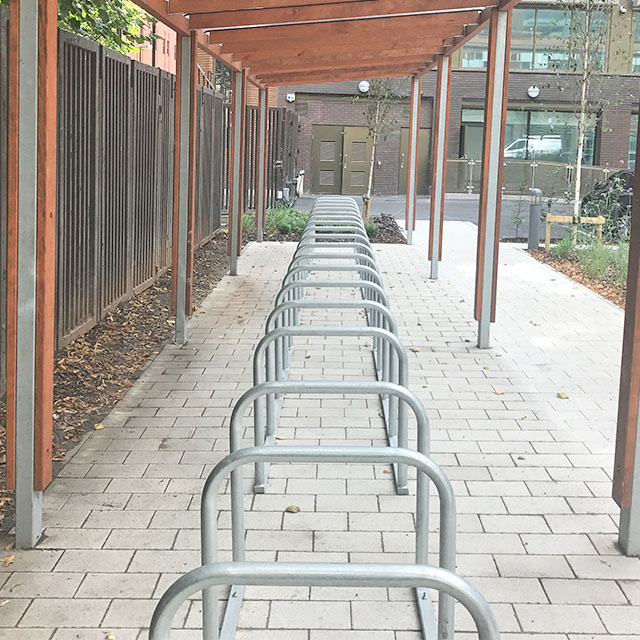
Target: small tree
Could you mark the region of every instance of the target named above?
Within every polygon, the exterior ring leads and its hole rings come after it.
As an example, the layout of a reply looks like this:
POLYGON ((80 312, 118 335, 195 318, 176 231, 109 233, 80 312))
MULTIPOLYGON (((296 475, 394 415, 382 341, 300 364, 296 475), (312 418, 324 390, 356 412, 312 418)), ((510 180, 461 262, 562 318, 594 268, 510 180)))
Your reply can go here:
POLYGON ((613 10, 620 6, 617 0, 564 0, 559 4, 570 17, 570 28, 568 37, 562 38, 558 45, 558 55, 556 59, 552 58, 550 66, 555 67, 560 80, 559 88, 562 92, 571 89, 573 106, 577 121, 577 149, 575 169, 575 182, 573 190, 573 202, 572 243, 576 242, 578 225, 580 218, 580 196, 582 177, 583 158, 586 138, 602 120, 606 111, 614 104, 616 91, 613 84, 605 72, 605 53, 609 44, 609 30, 613 10))
POLYGON ((152 32, 143 36, 143 29, 158 22, 129 0, 58 0, 58 23, 61 28, 94 40, 111 49, 128 53, 157 38, 152 32))
POLYGON ((397 123, 393 108, 398 98, 394 88, 394 81, 389 78, 371 80, 367 94, 365 114, 368 131, 368 136, 372 142, 372 146, 367 188, 364 198, 363 217, 368 220, 371 199, 376 150, 379 142, 385 140, 388 135, 394 128, 397 123))

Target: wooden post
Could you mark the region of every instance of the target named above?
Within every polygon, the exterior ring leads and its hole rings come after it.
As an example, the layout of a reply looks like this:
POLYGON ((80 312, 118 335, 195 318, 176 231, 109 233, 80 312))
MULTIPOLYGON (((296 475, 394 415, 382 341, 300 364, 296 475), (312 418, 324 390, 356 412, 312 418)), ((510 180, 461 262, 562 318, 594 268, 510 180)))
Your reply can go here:
POLYGON ((17 0, 10 4, 8 181, 7 262, 7 486, 16 488, 16 548, 33 548, 42 534, 42 491, 51 480, 54 327, 56 168, 57 5, 50 0, 17 0))
MULTIPOLYGON (((633 556, 640 555, 640 442, 638 436, 638 421, 640 417, 640 172, 636 172, 633 191, 628 273, 622 355, 613 484, 613 497, 620 508, 620 519, 618 543, 626 555, 633 556)), ((636 162, 640 162, 640 147, 636 153, 636 162)))
POLYGON ((198 70, 197 55, 198 51, 197 32, 191 31, 190 57, 189 107, 189 145, 188 178, 189 199, 188 206, 186 268, 186 288, 185 313, 187 317, 191 316, 193 309, 193 285, 195 238, 196 184, 197 118, 197 88, 198 70))
POLYGON ((482 175, 480 201, 475 301, 475 318, 478 322, 478 348, 488 348, 490 340, 490 323, 495 321, 496 294, 502 189, 503 157, 506 118, 511 22, 511 10, 505 11, 494 10, 489 21, 489 40, 486 89, 486 101, 482 164, 482 175))
POLYGON ((8 84, 11 89, 8 93, 7 188, 7 242, 6 329, 6 445, 6 485, 8 489, 16 489, 16 367, 17 355, 16 350, 17 298, 17 261, 18 203, 19 129, 18 125, 19 113, 18 89, 19 81, 19 36, 20 2, 14 1, 9 4, 9 33, 8 84))
POLYGON ((263 239, 266 210, 266 189, 267 137, 268 115, 268 94, 266 89, 259 88, 256 157, 256 218, 257 240, 260 243, 263 239))
POLYGON ((552 222, 551 218, 551 214, 547 213, 546 217, 545 242, 545 250, 547 253, 550 251, 551 231, 551 226, 552 222))
POLYGON ((439 262, 442 258, 442 244, 446 182, 447 139, 448 133, 451 66, 450 56, 438 56, 438 75, 436 95, 436 111, 434 127, 433 154, 433 170, 431 196, 428 257, 431 262, 430 269, 430 279, 437 279, 439 262))
POLYGON ((244 71, 237 71, 233 70, 232 75, 231 140, 229 166, 229 234, 230 275, 237 275, 237 262, 241 251, 242 235, 243 193, 244 165, 244 150, 246 102, 246 75, 244 71))
POLYGON ((35 491, 43 491, 52 480, 53 397, 55 326, 56 225, 56 158, 57 124, 57 4, 54 0, 39 0, 38 104, 38 180, 36 306, 35 405, 35 491))
POLYGON ((174 198, 173 236, 173 266, 172 271, 173 293, 175 300, 175 325, 174 340, 177 345, 184 345, 187 340, 187 322, 188 286, 187 279, 189 218, 190 214, 192 193, 190 175, 192 156, 190 152, 190 144, 192 133, 190 124, 191 116, 191 104, 192 37, 178 36, 177 43, 175 131, 174 198))
POLYGON ((421 88, 421 77, 415 75, 411 80, 410 116, 408 160, 407 182, 405 227, 407 231, 407 240, 408 244, 412 244, 413 240, 413 232, 415 228, 417 192, 418 141, 420 118, 421 88))

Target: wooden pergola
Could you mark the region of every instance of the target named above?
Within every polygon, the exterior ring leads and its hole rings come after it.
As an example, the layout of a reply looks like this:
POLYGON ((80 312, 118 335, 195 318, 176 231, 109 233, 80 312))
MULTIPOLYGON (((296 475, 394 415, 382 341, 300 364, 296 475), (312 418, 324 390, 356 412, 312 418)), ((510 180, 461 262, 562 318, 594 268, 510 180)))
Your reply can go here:
MULTIPOLYGON (((517 0, 155 0, 136 0, 137 4, 177 33, 177 57, 173 248, 173 297, 176 314, 175 342, 187 343, 187 319, 192 310, 193 230, 196 197, 195 182, 197 51, 202 50, 232 68, 232 101, 230 167, 229 246, 232 276, 236 274, 241 242, 242 189, 246 87, 248 81, 259 88, 256 194, 259 239, 264 221, 266 174, 267 89, 274 86, 391 77, 411 77, 411 99, 406 220, 409 243, 415 230, 419 117, 422 75, 437 68, 429 255, 432 278, 436 278, 442 254, 442 232, 451 65, 450 55, 485 28, 490 27, 477 260, 475 318, 478 322, 478 348, 489 348, 490 323, 495 319, 497 262, 512 9, 517 0)), ((42 492, 51 479, 55 267, 56 152, 57 6, 55 0, 10 0, 10 68, 7 347, 7 479, 17 492, 16 546, 29 549, 37 543, 42 533, 42 492)), ((640 478, 635 462, 640 376, 640 297, 637 293, 640 228, 634 230, 620 405, 616 489, 622 512, 621 540, 629 553, 640 553, 640 506, 633 506, 633 486, 640 478)), ((636 185, 634 208, 640 216, 640 185, 636 185)))

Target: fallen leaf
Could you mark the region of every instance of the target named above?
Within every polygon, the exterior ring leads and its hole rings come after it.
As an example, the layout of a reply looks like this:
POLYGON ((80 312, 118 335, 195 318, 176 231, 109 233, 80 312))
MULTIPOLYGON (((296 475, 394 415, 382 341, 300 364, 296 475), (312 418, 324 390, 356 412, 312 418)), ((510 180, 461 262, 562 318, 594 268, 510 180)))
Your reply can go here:
POLYGON ((278 440, 288 440, 288 437, 286 436, 276 436, 275 439, 278 440))
POLYGON ((95 424, 94 425, 94 430, 101 430, 104 428, 104 424, 102 423, 97 423, 95 424))
POLYGON ((559 399, 568 399, 568 395, 567 395, 563 393, 557 393, 556 396, 559 399))
POLYGON ((521 460, 525 460, 525 457, 523 456, 518 456, 518 458, 516 459, 521 460))
POLYGON ((493 393, 496 393, 494 394, 499 396, 504 395, 504 392, 500 391, 497 391, 493 393))
POLYGON ((389 474, 392 472, 389 470, 385 470, 387 469, 383 470, 383 473, 385 474, 389 474))
POLYGON ((415 353, 420 352, 420 349, 416 347, 412 347, 411 349, 410 347, 410 351, 415 353))
POLYGON ((14 563, 15 553, 11 555, 6 557, 2 559, 2 567, 7 567, 14 563))
POLYGON ((287 507, 286 506, 285 512, 291 513, 295 513, 293 514, 300 512, 300 507, 299 507, 296 505, 291 505, 287 507))
POLYGON ((489 367, 488 366, 484 366, 483 369, 485 370, 489 370, 489 367))
POLYGON ((3 606, 4 606, 10 602, 9 600, 2 600, 4 601, 0 602, 0 607, 3 606))
POLYGON ((116 636, 114 632, 110 631, 106 632, 105 633, 105 640, 116 640, 116 636))

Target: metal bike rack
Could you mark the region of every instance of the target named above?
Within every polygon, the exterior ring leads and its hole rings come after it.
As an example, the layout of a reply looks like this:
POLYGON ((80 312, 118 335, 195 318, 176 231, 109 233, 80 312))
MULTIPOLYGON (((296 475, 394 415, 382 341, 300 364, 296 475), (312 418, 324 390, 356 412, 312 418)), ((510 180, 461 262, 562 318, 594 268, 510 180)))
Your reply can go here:
MULTIPOLYGON (((233 453, 218 464, 206 480, 201 501, 202 565, 217 562, 217 496, 222 482, 227 475, 237 473, 244 464, 291 463, 348 463, 396 463, 405 467, 409 465, 419 470, 418 477, 424 477, 423 485, 427 485, 427 479, 432 480, 437 489, 440 502, 439 566, 450 571, 455 571, 455 524, 456 520, 455 499, 451 485, 446 476, 436 464, 425 455, 405 449, 381 447, 279 447, 264 446, 242 449, 233 453)), ((418 589, 415 594, 426 636, 449 638, 453 629, 453 601, 446 596, 440 600, 438 621, 441 633, 433 635, 436 626, 429 594, 424 589, 418 589)), ((428 564, 428 492, 421 492, 416 494, 416 522, 421 524, 416 528, 415 557, 416 564, 428 564)), ((241 502, 232 506, 232 526, 233 530, 232 555, 234 562, 245 562, 245 531, 243 521, 244 506, 241 502)), ((223 625, 222 640, 233 639, 243 595, 242 588, 233 586, 223 625)), ((207 632, 204 639, 215 638, 213 631, 218 627, 217 604, 218 597, 216 591, 204 591, 203 596, 203 626, 207 632)))
MULTIPOLYGON (((395 383, 408 388, 408 356, 404 347, 396 335, 382 328, 365 326, 354 327, 313 325, 301 327, 284 327, 269 331, 261 340, 254 351, 253 370, 253 383, 255 387, 265 381, 274 382, 286 379, 286 371, 277 369, 274 359, 269 357, 269 345, 284 336, 299 337, 324 336, 329 337, 370 337, 379 341, 381 346, 376 363, 376 374, 379 381, 395 383)), ((281 401, 273 394, 269 394, 254 402, 254 422, 255 446, 275 444, 281 401), (266 433, 265 430, 265 409, 266 411, 266 433)), ((385 424, 389 446, 407 447, 409 442, 399 439, 399 434, 407 434, 407 413, 405 403, 398 404, 396 396, 387 397, 381 393, 381 402, 385 404, 388 417, 385 424), (400 429, 399 424, 403 423, 404 427, 400 429)), ((256 469, 254 492, 264 493, 268 479, 267 465, 257 464, 256 469)), ((406 484, 406 470, 394 468, 397 493, 405 495, 408 491, 406 484)), ((335 392, 340 393, 341 382, 335 382, 335 392)))
POLYGON ((499 640, 499 631, 488 603, 475 588, 454 573, 456 516, 454 491, 444 472, 429 457, 430 440, 428 415, 422 403, 408 388, 408 355, 397 335, 397 325, 391 313, 379 271, 356 202, 350 198, 330 196, 317 199, 266 323, 265 335, 255 348, 253 363, 253 386, 238 399, 230 416, 230 454, 220 461, 207 477, 201 499, 201 542, 202 566, 183 575, 168 588, 155 608, 148 640, 169 640, 172 620, 183 601, 200 590, 203 595, 203 640, 234 640, 246 585, 413 587, 424 640, 454 640, 454 600, 459 601, 473 617, 480 640, 499 640), (270 465, 276 463, 393 464, 397 493, 408 494, 408 466, 417 469, 416 491, 415 564, 245 562, 245 546, 243 466, 255 464, 254 492, 264 493, 270 465), (379 395, 389 441, 386 447, 275 446, 281 404, 287 394, 379 395), (286 381, 294 338, 314 336, 371 337, 376 381, 286 381), (232 563, 218 563, 217 500, 225 479, 230 475, 232 563), (306 309, 363 309, 368 324, 351 326, 300 325, 300 313, 306 309), (438 566, 428 565, 429 480, 436 486, 440 505, 438 566), (360 291, 362 299, 304 299, 307 289, 339 288, 360 291), (254 447, 242 448, 243 418, 253 406, 254 447), (358 280, 315 280, 309 276, 313 273, 343 272, 359 274, 358 280), (230 585, 229 597, 220 629, 218 607, 218 586, 230 585), (409 409, 417 422, 417 451, 408 449, 408 415, 409 409), (428 589, 440 591, 437 623, 428 589), (346 264, 328 264, 332 259, 346 264))
MULTIPOLYGON (((376 376, 379 381, 396 382, 404 386, 408 386, 408 370, 405 351, 397 338, 397 329, 389 336, 391 314, 384 305, 388 305, 382 286, 382 282, 357 205, 351 200, 351 220, 335 224, 337 208, 331 208, 329 213, 319 211, 318 205, 314 206, 303 235, 316 234, 318 229, 349 229, 349 234, 357 233, 369 247, 369 253, 343 252, 327 252, 322 241, 309 246, 308 252, 303 255, 294 254, 276 299, 276 307, 280 312, 270 317, 272 321, 267 323, 266 334, 254 352, 254 386, 265 380, 278 381, 287 379, 294 336, 370 336, 374 342, 372 351, 376 376), (301 302, 306 288, 335 287, 337 282, 341 288, 355 288, 361 291, 364 303, 375 302, 375 305, 357 305, 365 310, 368 328, 359 325, 352 327, 330 327, 314 325, 303 329, 296 328, 300 321, 300 310, 309 306, 288 304, 292 302, 301 302), (332 272, 357 273, 361 279, 350 281, 323 281, 310 279, 310 274, 332 272), (326 264, 330 259, 342 264, 326 264), (319 248, 321 253, 311 253, 319 248), (380 313, 379 309, 384 309, 386 313, 380 313)), ((255 445, 274 444, 283 399, 281 395, 270 394, 255 405, 255 445)), ((380 396, 389 445, 397 445, 398 420, 406 420, 406 410, 398 405, 397 396, 380 396)), ((268 474, 267 465, 257 465, 254 490, 261 493, 265 490, 268 474)), ((397 492, 405 492, 404 472, 394 467, 397 492)), ((356 308, 352 301, 331 300, 325 308, 356 308)), ((350 245, 343 242, 330 244, 343 248, 350 245)))
MULTIPOLYGON (((499 635, 496 623, 488 603, 474 587, 455 574, 455 498, 450 482, 440 468, 428 456, 404 449, 365 447, 295 447, 279 448, 265 446, 243 449, 229 455, 217 464, 206 480, 201 502, 202 566, 182 576, 167 589, 155 609, 150 627, 149 640, 169 640, 172 619, 181 604, 194 593, 202 590, 203 604, 203 640, 230 640, 234 639, 246 585, 363 586, 407 587, 414 589, 420 615, 423 637, 432 640, 454 640, 454 599, 462 603, 472 616, 476 624, 480 640, 498 640, 499 635), (412 466, 418 470, 418 477, 428 477, 437 488, 440 504, 439 565, 435 567, 427 564, 427 539, 420 536, 420 529, 416 529, 415 565, 401 565, 368 563, 311 563, 245 562, 243 504, 238 511, 232 508, 232 521, 236 531, 243 534, 233 538, 233 563, 217 562, 217 498, 224 479, 240 470, 243 464, 258 463, 394 463, 412 466), (221 628, 219 624, 217 586, 228 584, 231 588, 221 628), (437 625, 427 589, 440 591, 437 625)), ((427 493, 416 497, 416 522, 426 521, 428 514, 427 493)))

